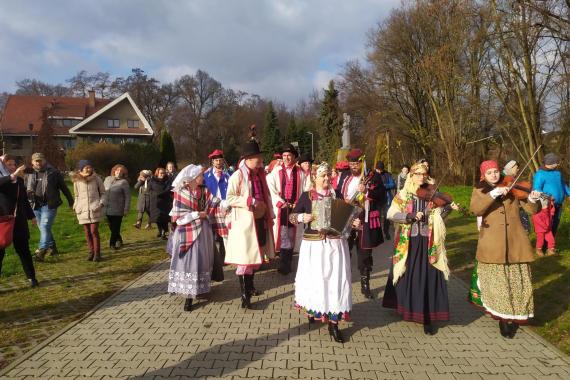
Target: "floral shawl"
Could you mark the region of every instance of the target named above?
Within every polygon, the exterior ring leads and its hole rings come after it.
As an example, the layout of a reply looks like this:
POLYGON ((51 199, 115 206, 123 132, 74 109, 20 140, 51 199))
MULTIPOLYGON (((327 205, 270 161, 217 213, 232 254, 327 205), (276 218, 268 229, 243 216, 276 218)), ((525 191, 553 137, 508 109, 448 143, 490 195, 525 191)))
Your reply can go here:
MULTIPOLYGON (((439 270, 443 272, 446 280, 449 278, 449 269, 447 263, 445 244, 446 229, 441 215, 442 207, 432 208, 428 218, 428 255, 429 263, 439 270)), ((411 224, 400 224, 399 235, 395 237, 395 248, 393 258, 393 281, 394 285, 405 272, 406 268, 405 264, 409 250, 409 243, 411 232, 411 224)), ((397 213, 403 213, 407 214, 413 212, 413 194, 402 190, 394 198, 388 212, 388 217, 392 216, 397 213)))

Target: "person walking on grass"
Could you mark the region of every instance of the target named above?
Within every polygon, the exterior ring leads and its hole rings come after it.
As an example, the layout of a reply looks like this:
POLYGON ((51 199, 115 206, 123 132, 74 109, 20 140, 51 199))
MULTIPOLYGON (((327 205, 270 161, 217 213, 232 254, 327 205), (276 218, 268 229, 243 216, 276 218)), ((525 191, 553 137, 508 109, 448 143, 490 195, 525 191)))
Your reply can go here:
POLYGON ((91 163, 87 160, 80 160, 78 166, 78 170, 72 177, 75 197, 74 208, 79 224, 83 225, 89 252, 87 260, 96 262, 101 260, 100 240, 98 228, 99 224, 103 218, 103 208, 105 204, 105 188, 103 182, 95 173, 91 163))
MULTIPOLYGON (((36 218, 28 199, 25 184, 23 179, 24 175, 25 166, 16 167, 16 160, 14 156, 6 155, 0 158, 0 216, 15 215, 15 222, 13 232, 13 241, 14 249, 18 255, 22 265, 24 272, 32 287, 37 287, 39 284, 36 278, 35 270, 33 260, 29 246, 29 235, 28 220, 32 220, 32 224, 36 224, 36 218)), ((5 255, 6 248, 0 248, 0 274, 2 267, 2 262, 5 255)))
MULTIPOLYGON (((543 164, 533 177, 533 190, 543 193, 553 198, 554 208, 554 213, 551 220, 551 231, 555 239, 560 220, 565 197, 570 196, 570 187, 564 181, 561 173, 559 169, 560 161, 559 157, 553 153, 544 155, 543 164)), ((556 254, 553 250, 550 254, 556 254)), ((541 249, 544 249, 544 245, 541 249)))
POLYGON ((147 223, 145 227, 147 230, 151 228, 151 209, 155 208, 156 204, 152 204, 153 199, 155 201, 157 199, 152 197, 151 192, 150 182, 152 177, 152 170, 142 170, 139 175, 137 182, 134 186, 135 190, 138 190, 137 209, 137 219, 134 227, 138 229, 141 228, 144 215, 146 213, 148 217, 147 223))
POLYGON ((109 244, 110 248, 119 249, 123 246, 123 240, 120 233, 122 221, 123 217, 127 215, 130 207, 131 195, 128 180, 128 173, 127 168, 123 165, 118 164, 113 167, 109 176, 105 178, 104 184, 106 200, 106 208, 105 212, 111 233, 109 244))
POLYGON ((170 217, 169 214, 172 208, 173 196, 171 189, 174 178, 169 178, 165 168, 160 167, 155 170, 154 175, 150 182, 151 193, 151 205, 155 205, 150 210, 150 223, 156 223, 158 228, 157 237, 167 241, 167 235, 169 228, 170 217))
POLYGON ((66 185, 62 174, 56 169, 47 163, 45 156, 41 153, 34 153, 31 160, 32 166, 32 172, 26 176, 26 186, 27 194, 38 223, 37 223, 40 233, 39 247, 35 252, 35 256, 38 261, 44 261, 45 255, 54 255, 58 254, 55 240, 52 231, 52 226, 55 220, 58 208, 62 203, 60 196, 61 191, 64 195, 69 203, 69 207, 73 207, 73 197, 66 185))

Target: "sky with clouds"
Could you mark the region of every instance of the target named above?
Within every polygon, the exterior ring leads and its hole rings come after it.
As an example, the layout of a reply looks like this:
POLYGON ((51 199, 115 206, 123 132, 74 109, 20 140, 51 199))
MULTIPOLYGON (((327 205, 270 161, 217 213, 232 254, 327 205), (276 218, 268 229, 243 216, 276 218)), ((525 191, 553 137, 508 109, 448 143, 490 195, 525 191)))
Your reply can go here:
POLYGON ((162 81, 170 81, 184 74, 192 74, 198 69, 205 70, 225 86, 279 100, 292 105, 315 89, 323 88, 347 60, 364 57, 367 32, 387 16, 392 8, 400 4, 400 0, 309 0, 303 1, 251 0, 50 0, 2 0, 0 16, 0 91, 13 91, 17 80, 35 78, 51 83, 62 83, 81 69, 89 72, 108 71, 114 76, 128 76, 132 67, 138 67, 162 81))

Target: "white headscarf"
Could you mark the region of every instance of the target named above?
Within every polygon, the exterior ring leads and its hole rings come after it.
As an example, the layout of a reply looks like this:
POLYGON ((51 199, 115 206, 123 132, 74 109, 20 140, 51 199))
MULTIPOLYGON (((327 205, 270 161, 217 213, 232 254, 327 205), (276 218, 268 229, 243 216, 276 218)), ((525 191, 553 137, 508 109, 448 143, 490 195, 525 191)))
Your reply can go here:
POLYGON ((174 191, 179 191, 183 187, 186 182, 190 182, 196 178, 202 173, 203 169, 202 165, 196 165, 190 164, 182 169, 178 174, 174 180, 172 184, 174 191))

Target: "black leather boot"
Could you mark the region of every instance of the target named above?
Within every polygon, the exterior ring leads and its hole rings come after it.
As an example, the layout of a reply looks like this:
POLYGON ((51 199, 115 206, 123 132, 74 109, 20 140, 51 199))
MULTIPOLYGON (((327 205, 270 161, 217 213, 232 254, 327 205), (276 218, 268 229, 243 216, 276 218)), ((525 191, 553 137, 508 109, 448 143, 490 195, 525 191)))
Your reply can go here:
POLYGON ((369 282, 369 274, 367 275, 361 275, 361 293, 368 299, 373 299, 373 295, 371 294, 369 282))
POLYGON ((507 322, 501 320, 499 323, 500 333, 503 337, 510 338, 510 331, 507 322))
POLYGON ((191 298, 187 298, 185 302, 184 309, 184 311, 190 312, 192 309, 192 305, 193 299, 191 298))
POLYGON ((506 324, 509 332, 509 338, 514 338, 519 327, 519 325, 513 322, 510 322, 506 324))
POLYGON ((251 276, 251 281, 250 279, 251 285, 250 283, 251 291, 251 295, 254 296, 259 296, 263 294, 263 291, 257 290, 254 285, 254 274, 253 274, 249 276, 251 276))
POLYGON ((338 324, 330 322, 329 321, 328 327, 329 333, 332 338, 338 343, 344 343, 344 341, 340 331, 338 327, 338 324))
POLYGON ((281 249, 280 254, 280 263, 279 267, 278 272, 283 275, 287 275, 291 272, 291 268, 292 250, 286 249, 281 249))
POLYGON ((241 294, 241 308, 244 308, 251 309, 250 296, 246 282, 246 276, 238 276, 240 284, 241 294))
POLYGON ((311 328, 311 325, 313 325, 315 321, 314 317, 310 316, 307 317, 308 319, 309 328, 311 328))

